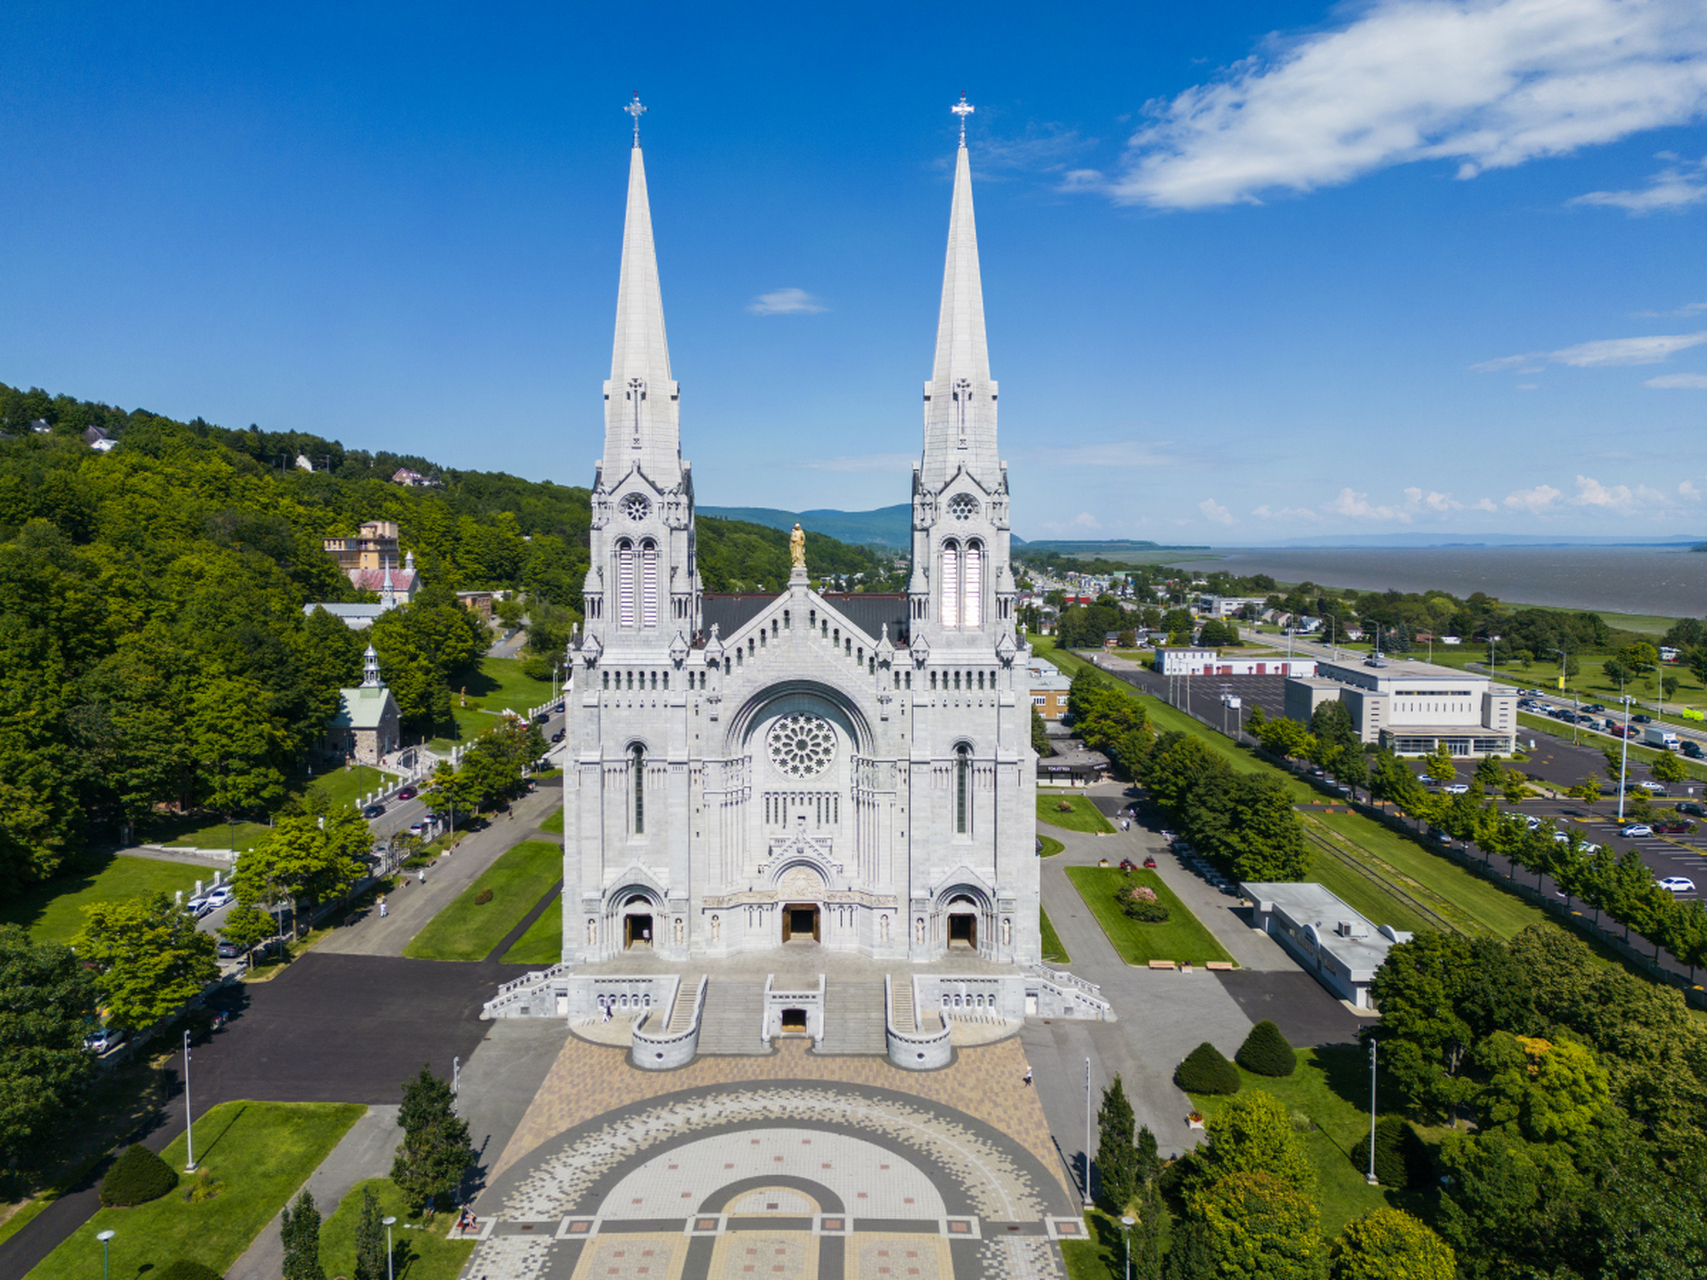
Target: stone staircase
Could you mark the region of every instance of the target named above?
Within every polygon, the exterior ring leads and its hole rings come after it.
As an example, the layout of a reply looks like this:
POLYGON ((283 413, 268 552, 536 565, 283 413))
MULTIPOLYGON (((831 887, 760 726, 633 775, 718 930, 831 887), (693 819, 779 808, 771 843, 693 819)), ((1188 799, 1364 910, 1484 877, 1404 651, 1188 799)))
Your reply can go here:
POLYGON ((821 1054, 849 1055, 858 1054, 884 1055, 887 1050, 885 1027, 884 988, 882 982, 830 982, 825 986, 824 1033, 816 1051, 821 1054))
POLYGON ((895 1030, 900 1033, 909 1034, 918 1031, 913 1002, 913 987, 909 978, 905 976, 892 978, 893 1022, 895 1030))
MULTIPOLYGON (((671 1034, 687 1030, 691 1024, 700 980, 702 975, 698 973, 682 975, 666 1032, 671 1034)), ((710 987, 708 983, 708 1000, 710 987)))
POLYGON ((698 1043, 699 1054, 766 1055, 770 1051, 760 1038, 760 1024, 764 1003, 763 983, 729 982, 714 978, 708 984, 698 1043))

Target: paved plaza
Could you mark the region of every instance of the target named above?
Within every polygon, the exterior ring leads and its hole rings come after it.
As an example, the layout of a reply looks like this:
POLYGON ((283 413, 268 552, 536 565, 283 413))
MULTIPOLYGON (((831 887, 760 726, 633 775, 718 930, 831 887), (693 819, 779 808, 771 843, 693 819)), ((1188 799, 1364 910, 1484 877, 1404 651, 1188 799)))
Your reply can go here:
POLYGON ((1055 1239, 1082 1233, 1077 1196, 1069 1184, 1034 1090, 1024 1083, 1026 1055, 1018 1037, 959 1051, 949 1068, 927 1073, 905 1073, 878 1056, 819 1056, 802 1040, 784 1040, 769 1057, 703 1057, 679 1071, 655 1073, 632 1070, 623 1050, 569 1037, 476 1203, 482 1240, 467 1273, 490 1280, 580 1280, 584 1277, 1060 1277, 1055 1239))

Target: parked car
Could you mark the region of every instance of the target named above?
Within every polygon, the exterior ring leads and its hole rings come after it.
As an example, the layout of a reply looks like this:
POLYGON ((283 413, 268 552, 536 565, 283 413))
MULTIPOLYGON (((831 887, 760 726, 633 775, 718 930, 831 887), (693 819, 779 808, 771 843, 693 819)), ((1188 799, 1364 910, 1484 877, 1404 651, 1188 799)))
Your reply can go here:
POLYGON ((1656 881, 1659 887, 1674 893, 1694 893, 1696 886, 1690 878, 1681 876, 1667 876, 1656 881))
POLYGON ((186 906, 197 919, 201 919, 212 912, 230 904, 234 899, 234 892, 228 884, 220 884, 189 900, 186 906))
POLYGON ((1687 834, 1693 824, 1674 820, 1658 822, 1651 824, 1657 833, 1666 834, 1687 834))
POLYGON ((1626 839, 1650 837, 1654 834, 1650 825, 1639 823, 1632 823, 1621 828, 1619 834, 1626 839))
POLYGON ((1681 814, 1686 814, 1698 817, 1707 818, 1707 807, 1700 803, 1691 801, 1685 801, 1676 804, 1676 811, 1681 814))
POLYGON ((557 743, 563 741, 566 735, 566 730, 561 729, 554 732, 551 738, 552 743, 557 743))
POLYGON ((369 805, 361 811, 363 819, 374 819, 383 815, 386 811, 385 804, 377 802, 369 805))
POLYGON ((1653 722, 1653 718, 1646 714, 1638 714, 1631 717, 1633 723, 1645 725, 1653 722))
POLYGON ((92 1032, 85 1037, 84 1048, 99 1055, 106 1054, 126 1040, 127 1034, 123 1029, 112 1026, 104 1026, 92 1032))
POLYGON ((548 723, 551 717, 548 713, 539 713, 534 718, 535 723, 542 726, 548 723))
POLYGON ((237 943, 222 937, 216 942, 216 956, 221 959, 231 959, 240 958, 246 950, 237 943))
POLYGON ((1668 795, 1667 789, 1662 783, 1650 780, 1638 780, 1635 785, 1655 795, 1668 795))
POLYGON ((429 824, 423 820, 418 820, 410 825, 409 831, 412 835, 421 836, 428 830, 429 824))
POLYGON ((412 786, 406 786, 397 793, 396 799, 401 802, 415 799, 418 794, 417 789, 412 786))
POLYGON ((1684 739, 1681 744, 1682 754, 1689 758, 1696 759, 1702 759, 1707 758, 1707 752, 1700 743, 1692 739, 1684 739))
POLYGON ((1443 793, 1449 795, 1462 795, 1467 794, 1469 788, 1468 784, 1455 782, 1447 784, 1441 788, 1443 793))

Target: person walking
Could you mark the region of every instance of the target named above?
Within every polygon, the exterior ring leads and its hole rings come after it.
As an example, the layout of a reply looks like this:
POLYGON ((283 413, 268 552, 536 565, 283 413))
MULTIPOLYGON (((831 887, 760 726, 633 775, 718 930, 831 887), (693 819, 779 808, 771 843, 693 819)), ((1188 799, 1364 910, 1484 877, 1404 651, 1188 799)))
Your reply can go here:
POLYGON ((378 902, 379 916, 385 918, 389 912, 385 898, 381 897, 378 902))
POLYGON ((1033 1084, 1033 1075, 1032 1070, 1028 1064, 1021 1082, 1028 1087, 1033 1084))

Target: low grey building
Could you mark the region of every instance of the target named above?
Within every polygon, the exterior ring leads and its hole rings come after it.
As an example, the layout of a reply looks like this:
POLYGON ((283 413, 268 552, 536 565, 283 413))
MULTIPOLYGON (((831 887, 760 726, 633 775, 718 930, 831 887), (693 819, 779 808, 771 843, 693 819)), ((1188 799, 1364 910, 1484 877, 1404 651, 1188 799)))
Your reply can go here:
POLYGON ((1375 925, 1320 884, 1308 882, 1294 883, 1252 882, 1241 884, 1241 893, 1253 903, 1253 924, 1272 936, 1333 994, 1359 1008, 1369 1008, 1368 988, 1393 944, 1411 940, 1412 934, 1384 925, 1375 925))
POLYGON ((1509 755, 1515 748, 1517 690, 1494 684, 1488 676, 1415 660, 1378 658, 1374 659, 1318 662, 1314 677, 1294 676, 1286 682, 1285 716, 1308 725, 1315 708, 1333 700, 1344 704, 1363 742, 1376 743, 1400 755, 1428 755, 1444 744, 1453 756, 1509 755))

